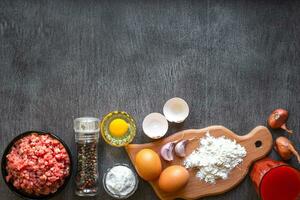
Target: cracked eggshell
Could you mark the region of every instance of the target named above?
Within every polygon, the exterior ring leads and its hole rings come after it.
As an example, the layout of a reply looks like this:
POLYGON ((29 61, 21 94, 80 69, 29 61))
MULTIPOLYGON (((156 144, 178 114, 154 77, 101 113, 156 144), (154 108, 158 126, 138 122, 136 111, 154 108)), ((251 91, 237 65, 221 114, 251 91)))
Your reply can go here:
POLYGON ((158 113, 151 113, 144 118, 142 126, 143 128, 144 133, 149 137, 153 139, 158 139, 162 137, 167 133, 168 127, 168 123, 166 119, 162 114, 158 113))
POLYGON ((186 101, 180 98, 176 97, 175 98, 169 99, 165 104, 163 108, 163 112, 167 120, 171 122, 180 123, 182 122, 188 117, 189 113, 189 107, 186 101))

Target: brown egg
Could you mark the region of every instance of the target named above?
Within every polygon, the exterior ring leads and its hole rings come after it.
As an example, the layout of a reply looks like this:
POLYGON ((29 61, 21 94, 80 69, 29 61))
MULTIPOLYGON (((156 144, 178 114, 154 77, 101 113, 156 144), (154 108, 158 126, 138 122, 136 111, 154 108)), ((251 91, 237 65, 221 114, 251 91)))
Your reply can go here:
POLYGON ((183 167, 179 165, 172 165, 174 166, 167 167, 161 174, 159 178, 159 185, 160 189, 166 192, 175 192, 184 187, 188 181, 189 177, 189 172, 183 167))
POLYGON ((162 166, 160 158, 158 154, 152 150, 150 149, 144 149, 140 151, 139 151, 136 156, 135 159, 135 163, 138 174, 145 180, 148 181, 152 181, 158 178, 161 173, 162 169, 162 166))

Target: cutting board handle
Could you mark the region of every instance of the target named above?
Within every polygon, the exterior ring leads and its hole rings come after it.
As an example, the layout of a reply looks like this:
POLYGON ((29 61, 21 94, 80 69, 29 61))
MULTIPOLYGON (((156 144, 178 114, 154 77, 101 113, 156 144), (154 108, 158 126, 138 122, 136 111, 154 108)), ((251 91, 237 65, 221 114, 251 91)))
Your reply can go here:
POLYGON ((242 136, 240 136, 241 141, 239 142, 243 144, 243 141, 247 141, 246 145, 248 146, 247 150, 249 151, 248 154, 250 153, 256 157, 253 161, 257 160, 263 157, 269 152, 272 147, 273 144, 272 135, 268 129, 266 127, 262 126, 256 126, 258 127, 254 128, 251 132, 246 135, 242 136))

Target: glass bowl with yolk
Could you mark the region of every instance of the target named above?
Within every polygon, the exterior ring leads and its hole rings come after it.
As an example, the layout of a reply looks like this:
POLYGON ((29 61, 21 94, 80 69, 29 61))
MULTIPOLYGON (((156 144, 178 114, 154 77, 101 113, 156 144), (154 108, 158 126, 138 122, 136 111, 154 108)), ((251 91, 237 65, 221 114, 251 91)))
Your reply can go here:
POLYGON ((102 120, 100 126, 103 139, 109 144, 113 146, 119 147, 124 146, 130 143, 134 138, 136 134, 136 124, 133 118, 127 113, 123 111, 113 111, 106 115, 102 120))

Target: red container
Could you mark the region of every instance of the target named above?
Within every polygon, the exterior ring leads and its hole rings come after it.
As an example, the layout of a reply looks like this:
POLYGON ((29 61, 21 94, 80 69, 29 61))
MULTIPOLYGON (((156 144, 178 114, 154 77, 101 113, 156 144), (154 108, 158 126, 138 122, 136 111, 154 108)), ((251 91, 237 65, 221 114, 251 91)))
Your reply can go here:
POLYGON ((250 176, 257 192, 262 200, 300 200, 300 172, 296 169, 283 162, 273 160, 269 158, 264 159, 259 161, 255 163, 251 172, 250 176))

